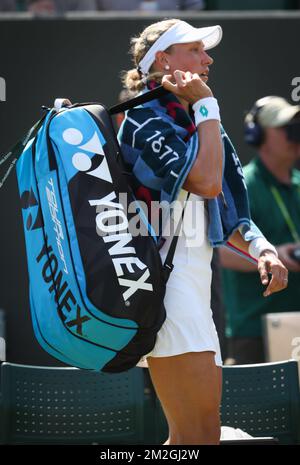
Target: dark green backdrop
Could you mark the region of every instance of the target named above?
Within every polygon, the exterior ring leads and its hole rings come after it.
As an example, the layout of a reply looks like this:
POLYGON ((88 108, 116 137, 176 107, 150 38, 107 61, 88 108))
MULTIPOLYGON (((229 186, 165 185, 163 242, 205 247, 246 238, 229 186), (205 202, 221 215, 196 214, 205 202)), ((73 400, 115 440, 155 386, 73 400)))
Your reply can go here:
MULTIPOLYGON (((99 101, 109 106, 115 103, 120 89, 119 71, 131 67, 128 51, 130 38, 155 19, 148 17, 123 16, 122 18, 72 19, 26 20, 0 19, 0 77, 5 77, 7 89, 7 102, 0 102, 0 154, 6 151, 12 144, 41 114, 40 105, 51 105, 55 97, 61 96, 68 97, 73 101, 99 101)), ((221 109, 222 121, 237 148, 241 159, 245 163, 253 154, 243 142, 243 130, 242 121, 244 113, 256 99, 265 95, 277 94, 290 99, 292 90, 291 81, 296 76, 300 76, 299 57, 299 44, 300 16, 296 11, 282 16, 276 13, 268 16, 252 14, 245 16, 228 14, 224 15, 204 13, 186 19, 196 26, 222 24, 224 35, 221 44, 210 52, 215 61, 211 70, 209 83, 218 99, 221 109)), ((6 310, 7 324, 8 359, 14 362, 29 363, 60 364, 42 351, 34 340, 29 313, 27 287, 28 283, 21 218, 15 175, 13 174, 0 192, 1 218, 0 253, 0 306, 6 310)))

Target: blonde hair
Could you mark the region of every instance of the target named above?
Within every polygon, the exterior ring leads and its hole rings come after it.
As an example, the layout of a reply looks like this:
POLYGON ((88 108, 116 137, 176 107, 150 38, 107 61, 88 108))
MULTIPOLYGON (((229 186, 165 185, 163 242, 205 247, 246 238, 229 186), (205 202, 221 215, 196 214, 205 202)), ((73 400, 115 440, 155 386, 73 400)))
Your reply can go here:
MULTIPOLYGON (((137 93, 145 87, 146 82, 138 68, 139 63, 158 38, 171 27, 179 21, 178 19, 168 19, 154 23, 144 29, 140 35, 131 39, 131 43, 130 54, 132 55, 132 59, 136 67, 128 71, 122 72, 122 81, 124 86, 131 92, 137 93)), ((163 75, 161 72, 155 71, 151 67, 147 76, 147 80, 153 79, 160 83, 163 75)), ((172 46, 170 46, 166 51, 170 50, 172 46)))

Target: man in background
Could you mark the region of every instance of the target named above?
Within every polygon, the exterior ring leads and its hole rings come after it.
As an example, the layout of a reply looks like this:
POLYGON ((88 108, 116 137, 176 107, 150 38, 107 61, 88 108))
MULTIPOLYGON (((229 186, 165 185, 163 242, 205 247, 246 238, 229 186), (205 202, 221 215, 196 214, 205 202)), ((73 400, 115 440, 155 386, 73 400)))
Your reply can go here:
POLYGON ((226 318, 227 351, 232 364, 260 363, 265 361, 262 331, 262 316, 267 313, 290 311, 300 311, 300 172, 293 167, 300 158, 300 106, 290 105, 284 98, 269 96, 257 101, 245 119, 245 141, 257 149, 258 155, 243 169, 248 190, 251 215, 254 221, 264 234, 276 247, 280 259, 289 271, 289 283, 286 290, 268 297, 262 295, 264 290, 256 273, 256 267, 224 247, 220 249, 221 264, 224 268, 223 275, 223 284, 226 318))

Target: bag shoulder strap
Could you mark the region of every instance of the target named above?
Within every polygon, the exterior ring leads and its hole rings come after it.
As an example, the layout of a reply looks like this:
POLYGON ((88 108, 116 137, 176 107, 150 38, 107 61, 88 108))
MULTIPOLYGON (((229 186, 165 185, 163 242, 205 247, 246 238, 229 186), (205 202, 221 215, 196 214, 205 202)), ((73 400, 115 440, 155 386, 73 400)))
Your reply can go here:
MULTIPOLYGON (((169 93, 162 85, 154 89, 120 104, 116 105, 112 107, 108 110, 111 115, 123 112, 129 109, 137 106, 160 97, 169 93)), ((166 283, 169 278, 170 274, 174 267, 173 262, 174 257, 182 223, 184 218, 184 213, 187 201, 190 195, 190 192, 188 192, 185 203, 183 207, 181 218, 178 224, 167 253, 163 266, 163 276, 166 283)))
POLYGON ((123 112, 129 109, 158 98, 169 93, 168 89, 167 91, 162 85, 150 91, 138 96, 124 102, 116 105, 112 107, 108 110, 111 115, 123 112))
POLYGON ((13 157, 9 167, 4 175, 0 180, 0 189, 1 189, 8 177, 11 171, 14 167, 17 161, 24 149, 26 145, 30 139, 35 137, 43 123, 45 118, 48 114, 44 114, 42 118, 34 124, 30 130, 13 146, 9 152, 0 157, 0 166, 12 157, 13 157))
MULTIPOLYGON (((169 93, 163 86, 160 86, 155 89, 138 96, 127 101, 112 107, 108 110, 111 115, 123 112, 129 109, 158 98, 169 93)), ((188 192, 186 199, 182 212, 181 218, 178 224, 167 253, 163 266, 163 277, 166 283, 168 281, 170 274, 174 267, 173 263, 173 259, 175 254, 178 238, 183 220, 186 203, 190 195, 188 192)))
POLYGON ((178 223, 175 233, 173 237, 166 256, 163 266, 163 273, 165 281, 166 283, 169 278, 170 274, 174 267, 173 262, 174 255, 175 253, 179 235, 180 234, 180 230, 183 222, 185 209, 186 207, 186 202, 188 201, 190 194, 190 192, 188 192, 183 208, 180 221, 178 223))

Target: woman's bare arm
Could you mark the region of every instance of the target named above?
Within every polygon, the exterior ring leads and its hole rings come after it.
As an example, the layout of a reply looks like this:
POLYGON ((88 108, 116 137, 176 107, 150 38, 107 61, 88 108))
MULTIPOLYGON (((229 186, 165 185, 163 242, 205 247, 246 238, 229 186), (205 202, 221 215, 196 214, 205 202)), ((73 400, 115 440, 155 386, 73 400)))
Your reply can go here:
MULTIPOLYGON (((238 271, 245 272, 257 272, 257 266, 243 258, 233 251, 225 247, 222 247, 219 249, 220 253, 220 262, 222 267, 238 271)), ((249 243, 245 242, 239 232, 240 231, 236 231, 230 238, 229 242, 233 244, 233 245, 244 252, 248 253, 248 249, 249 243)))
MULTIPOLYGON (((262 252, 258 260, 257 269, 259 273, 262 284, 267 286, 267 287, 263 294, 266 297, 271 294, 275 292, 279 292, 287 287, 288 270, 286 268, 275 254, 275 253, 269 250, 265 250, 267 251, 262 252), (272 274, 271 279, 269 279, 269 274, 272 274)), ((249 242, 245 241, 238 230, 230 237, 229 242, 244 252, 248 253, 249 242)))

